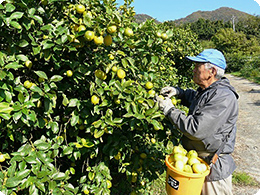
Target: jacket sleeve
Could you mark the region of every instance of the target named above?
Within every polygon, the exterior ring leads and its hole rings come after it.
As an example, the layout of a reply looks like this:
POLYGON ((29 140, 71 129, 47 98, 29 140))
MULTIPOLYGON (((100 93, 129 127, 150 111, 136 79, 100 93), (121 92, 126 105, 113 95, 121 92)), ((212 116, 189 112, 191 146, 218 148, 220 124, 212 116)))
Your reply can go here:
MULTIPOLYGON (((167 116, 171 122, 175 124, 180 131, 187 137, 192 140, 203 140, 204 144, 210 140, 206 141, 203 139, 211 139, 211 141, 217 141, 220 143, 214 143, 218 145, 221 143, 221 139, 223 138, 223 134, 227 134, 229 130, 233 128, 234 124, 231 124, 235 121, 230 120, 231 113, 237 111, 236 98, 229 93, 224 93, 220 91, 217 93, 202 105, 198 106, 196 110, 194 110, 193 114, 187 116, 181 111, 177 109, 174 109, 169 112, 167 116), (217 136, 219 136, 219 139, 215 140, 217 136), (229 120, 230 122, 226 122, 229 120)), ((238 116, 236 115, 234 118, 238 116)))
POLYGON ((187 107, 189 107, 196 93, 196 91, 192 89, 188 89, 184 90, 178 87, 177 88, 179 92, 178 98, 182 99, 181 100, 181 104, 187 107))

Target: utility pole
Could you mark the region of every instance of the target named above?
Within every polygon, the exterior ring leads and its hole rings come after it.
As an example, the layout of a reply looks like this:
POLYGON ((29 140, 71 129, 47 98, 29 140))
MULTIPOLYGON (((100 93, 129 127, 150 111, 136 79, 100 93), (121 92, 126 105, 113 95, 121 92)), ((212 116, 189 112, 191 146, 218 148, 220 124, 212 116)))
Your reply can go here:
POLYGON ((235 18, 237 18, 233 15, 231 19, 232 21, 233 30, 235 33, 235 18))

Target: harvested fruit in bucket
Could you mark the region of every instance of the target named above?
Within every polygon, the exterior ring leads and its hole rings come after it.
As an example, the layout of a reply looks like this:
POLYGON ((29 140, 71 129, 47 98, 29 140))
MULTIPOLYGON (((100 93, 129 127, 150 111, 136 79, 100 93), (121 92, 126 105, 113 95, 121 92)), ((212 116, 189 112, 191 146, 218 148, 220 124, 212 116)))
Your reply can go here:
POLYGON ((168 160, 172 166, 176 168, 177 170, 189 173, 196 173, 196 174, 200 173, 204 173, 208 169, 207 165, 203 162, 200 161, 198 157, 198 153, 194 150, 187 151, 186 149, 185 149, 180 145, 176 146, 174 146, 172 153, 169 158, 168 160))

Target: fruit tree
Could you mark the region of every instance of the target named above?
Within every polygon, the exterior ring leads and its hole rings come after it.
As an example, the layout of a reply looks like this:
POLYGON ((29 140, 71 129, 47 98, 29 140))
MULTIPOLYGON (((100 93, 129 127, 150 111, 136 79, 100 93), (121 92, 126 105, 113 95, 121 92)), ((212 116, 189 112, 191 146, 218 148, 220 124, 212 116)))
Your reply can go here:
MULTIPOLYGON (((0 125, 1 154, 0 171, 0 191, 7 194, 116 194, 139 193, 150 186, 152 181, 164 170, 164 160, 168 144, 179 139, 180 134, 166 119, 152 98, 165 85, 191 86, 189 75, 191 64, 185 65, 182 58, 199 52, 200 48, 196 36, 189 31, 171 27, 166 24, 156 24, 152 19, 140 24, 134 23, 134 8, 130 6, 132 0, 125 0, 125 4, 118 6, 114 0, 60 0, 5 0, 0 6, 0 125)), ((184 109, 176 103, 179 108, 184 109)))

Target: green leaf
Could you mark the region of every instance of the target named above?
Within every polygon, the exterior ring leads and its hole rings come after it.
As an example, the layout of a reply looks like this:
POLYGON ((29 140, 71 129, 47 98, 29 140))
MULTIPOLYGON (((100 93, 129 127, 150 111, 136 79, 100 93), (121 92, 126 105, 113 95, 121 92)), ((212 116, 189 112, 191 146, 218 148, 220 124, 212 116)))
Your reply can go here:
POLYGON ((47 80, 48 80, 48 78, 45 72, 41 71, 33 71, 39 76, 37 77, 43 78, 47 80))
POLYGON ((10 113, 13 109, 14 108, 10 107, 9 103, 5 102, 0 102, 0 113, 5 113, 10 114, 10 113))
POLYGON ((79 100, 75 98, 74 99, 70 99, 68 107, 76 107, 78 102, 79 102, 79 100))
POLYGON ((17 57, 16 58, 19 60, 24 61, 24 62, 28 60, 28 57, 26 55, 20 54, 15 56, 17 57))
POLYGON ((16 123, 18 122, 18 121, 21 117, 22 116, 22 112, 20 111, 21 112, 17 112, 13 114, 13 118, 16 123))
POLYGON ((59 132, 59 126, 57 122, 50 122, 50 125, 53 133, 56 134, 59 132))
POLYGON ((22 12, 17 12, 19 11, 12 13, 10 17, 11 21, 13 19, 20 19, 22 17, 24 13, 22 12))
POLYGON ((100 138, 104 133, 104 129, 100 130, 99 129, 95 129, 94 134, 95 139, 96 138, 100 138))
POLYGON ((45 142, 41 142, 43 143, 35 144, 35 147, 39 150, 44 150, 44 151, 49 149, 51 147, 50 144, 49 144, 45 142))
POLYGON ((35 15, 31 17, 40 23, 38 24, 43 24, 43 21, 41 17, 36 15, 35 15))
POLYGON ((66 147, 63 149, 63 153, 64 155, 68 155, 72 153, 73 151, 73 147, 64 146, 66 147))
POLYGON ((43 192, 45 192, 45 190, 44 183, 43 183, 38 180, 37 180, 35 184, 37 188, 43 192))
POLYGON ((7 178, 6 183, 5 187, 6 186, 8 188, 13 188, 19 185, 21 181, 19 178, 15 177, 10 177, 12 178, 7 178))
POLYGON ((30 89, 31 91, 39 93, 40 96, 43 96, 44 94, 44 93, 40 88, 36 86, 32 86, 30 89))
POLYGON ((12 62, 8 64, 4 67, 7 69, 12 69, 16 70, 22 67, 24 67, 24 66, 19 64, 16 62, 12 62))
POLYGON ((65 173, 59 172, 55 173, 50 177, 54 180, 62 180, 66 178, 66 177, 65 173))
POLYGON ((58 82, 62 80, 63 78, 63 77, 59 75, 55 75, 51 77, 50 80, 50 81, 54 82, 58 82))
POLYGON ((126 58, 123 58, 121 61, 122 64, 124 68, 127 68, 128 66, 128 62, 126 58))
POLYGON ((69 101, 65 94, 62 94, 63 98, 62 104, 65 106, 67 106, 69 102, 69 101))
POLYGON ((46 41, 45 41, 41 44, 43 44, 43 50, 52 48, 55 44, 52 42, 48 40, 46 41))
POLYGON ((29 45, 29 43, 24 39, 22 40, 18 43, 19 47, 25 47, 29 45))
POLYGON ((24 170, 20 171, 16 174, 16 177, 21 180, 28 176, 30 174, 31 170, 27 169, 24 170))
POLYGON ((79 119, 79 116, 77 115, 73 115, 71 118, 70 124, 72 125, 70 126, 74 126, 78 123, 79 119))
POLYGON ((152 55, 151 60, 154 64, 157 64, 159 61, 159 57, 157 56, 153 56, 152 55))
POLYGON ((41 47, 39 46, 35 47, 32 47, 33 51, 34 56, 35 55, 40 53, 41 49, 41 47))
POLYGON ((26 158, 25 156, 25 161, 30 164, 36 164, 37 163, 36 158, 36 156, 27 156, 26 158))
POLYGON ((15 10, 15 6, 13 4, 9 3, 7 3, 6 6, 6 12, 13 12, 15 10))

